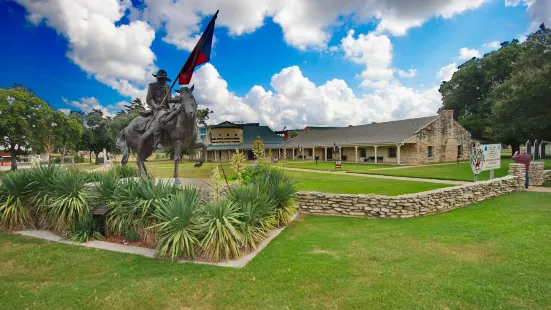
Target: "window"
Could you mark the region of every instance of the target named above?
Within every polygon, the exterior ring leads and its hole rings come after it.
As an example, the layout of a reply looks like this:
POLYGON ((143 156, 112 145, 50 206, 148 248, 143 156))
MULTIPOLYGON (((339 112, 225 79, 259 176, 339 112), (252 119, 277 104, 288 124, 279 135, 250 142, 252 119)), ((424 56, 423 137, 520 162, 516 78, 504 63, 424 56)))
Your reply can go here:
POLYGON ((458 145, 458 152, 457 150, 458 157, 460 157, 464 154, 463 153, 462 145, 458 145))
POLYGON ((229 134, 226 135, 229 137, 229 134))
POLYGON ((429 158, 433 157, 433 146, 429 146, 428 149, 428 156, 429 158))
POLYGON ((237 134, 234 135, 237 137, 237 134))
POLYGON ((367 150, 363 148, 361 149, 360 150, 360 157, 367 157, 367 150))
POLYGON ((397 157, 396 153, 397 155, 397 149, 394 147, 392 147, 388 149, 388 157, 391 158, 395 158, 397 157))

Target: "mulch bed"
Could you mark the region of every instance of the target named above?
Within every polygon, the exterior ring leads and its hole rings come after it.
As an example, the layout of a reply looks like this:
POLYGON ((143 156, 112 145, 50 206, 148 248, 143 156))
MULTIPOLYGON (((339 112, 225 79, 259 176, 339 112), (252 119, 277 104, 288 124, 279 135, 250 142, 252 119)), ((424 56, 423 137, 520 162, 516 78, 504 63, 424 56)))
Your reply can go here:
POLYGON ((149 246, 144 242, 139 240, 137 241, 130 241, 125 239, 125 238, 118 236, 108 236, 102 241, 113 243, 133 246, 145 248, 155 248, 149 246))

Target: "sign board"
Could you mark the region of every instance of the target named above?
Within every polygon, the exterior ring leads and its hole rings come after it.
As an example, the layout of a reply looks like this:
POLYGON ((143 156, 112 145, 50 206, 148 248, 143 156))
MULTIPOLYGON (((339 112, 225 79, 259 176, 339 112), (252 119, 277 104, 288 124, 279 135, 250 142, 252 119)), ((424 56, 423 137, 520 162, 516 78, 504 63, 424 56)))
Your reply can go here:
POLYGON ((485 162, 482 170, 484 171, 488 170, 499 169, 500 168, 501 156, 501 144, 489 144, 487 145, 483 145, 481 146, 483 150, 485 159, 485 162))
POLYGON ((340 170, 342 166, 342 162, 339 160, 340 161, 336 161, 335 164, 335 169, 339 168, 340 170))
POLYGON ((471 167, 474 174, 477 175, 482 171, 492 170, 500 168, 501 156, 501 144, 487 144, 485 145, 481 145, 477 147, 473 148, 473 152, 471 155, 471 167))

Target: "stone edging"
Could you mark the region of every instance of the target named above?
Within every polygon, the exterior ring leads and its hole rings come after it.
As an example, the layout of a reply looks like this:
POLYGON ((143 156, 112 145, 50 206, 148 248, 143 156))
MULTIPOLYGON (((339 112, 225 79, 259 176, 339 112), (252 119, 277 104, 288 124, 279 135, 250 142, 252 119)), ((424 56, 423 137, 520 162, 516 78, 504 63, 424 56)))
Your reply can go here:
POLYGON ((395 196, 373 195, 353 195, 331 194, 316 192, 297 192, 297 203, 299 212, 308 214, 325 215, 350 216, 368 218, 410 218, 442 212, 452 209, 463 207, 470 204, 516 191, 524 191, 525 174, 524 166, 519 164, 510 164, 509 176, 501 178, 434 190, 413 194, 395 196))
MULTIPOLYGON (((84 243, 77 243, 66 240, 57 235, 47 231, 41 230, 30 230, 28 231, 17 231, 15 234, 66 244, 99 249, 129 254, 140 255, 151 258, 155 258, 156 250, 148 248, 139 247, 94 240, 84 243)), ((194 260, 185 260, 183 259, 176 261, 180 263, 187 263, 202 264, 234 268, 242 268, 254 258, 258 254, 276 237, 288 226, 283 226, 268 232, 266 239, 253 251, 235 260, 222 261, 218 263, 194 260)), ((292 219, 293 222, 297 215, 295 214, 292 219)))

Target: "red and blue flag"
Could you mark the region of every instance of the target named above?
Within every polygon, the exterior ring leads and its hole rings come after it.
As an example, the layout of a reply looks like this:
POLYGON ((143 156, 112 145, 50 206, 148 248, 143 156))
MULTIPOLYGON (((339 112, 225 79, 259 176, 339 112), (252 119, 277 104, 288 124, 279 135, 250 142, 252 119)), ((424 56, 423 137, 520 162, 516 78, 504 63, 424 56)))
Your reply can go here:
POLYGON ((337 149, 338 147, 336 143, 334 143, 333 150, 334 153, 337 153, 337 149))
POLYGON ((201 36, 198 42, 189 56, 178 76, 179 85, 186 85, 190 83, 195 67, 207 62, 211 59, 210 58, 212 44, 215 21, 217 17, 218 11, 217 11, 207 26, 205 30, 201 36))

